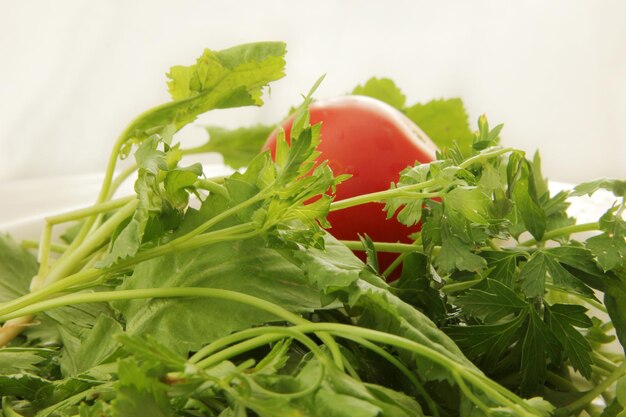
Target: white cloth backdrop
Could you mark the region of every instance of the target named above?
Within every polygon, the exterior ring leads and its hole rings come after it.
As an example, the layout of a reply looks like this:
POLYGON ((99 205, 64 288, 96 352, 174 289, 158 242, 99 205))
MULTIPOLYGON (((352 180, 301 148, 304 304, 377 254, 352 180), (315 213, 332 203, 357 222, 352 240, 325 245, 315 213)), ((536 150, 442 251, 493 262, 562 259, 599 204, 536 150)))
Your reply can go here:
MULTIPOLYGON (((323 72, 328 76, 316 96, 323 97, 343 93, 374 75, 392 77, 403 89, 411 103, 441 97, 463 97, 472 121, 485 112, 493 123, 505 122, 504 143, 532 152, 540 147, 547 176, 558 181, 575 182, 602 176, 626 177, 626 1, 527 1, 523 2, 485 1, 366 1, 362 0, 266 1, 88 1, 58 0, 54 1, 5 1, 0 3, 0 183, 35 178, 100 172, 116 135, 138 113, 168 99, 164 74, 172 64, 191 64, 204 48, 220 49, 243 42, 263 40, 285 40, 289 47, 287 77, 273 85, 271 98, 265 108, 218 112, 204 120, 228 126, 277 121, 323 72)), ((186 131, 191 140, 198 140, 200 129, 186 131)))

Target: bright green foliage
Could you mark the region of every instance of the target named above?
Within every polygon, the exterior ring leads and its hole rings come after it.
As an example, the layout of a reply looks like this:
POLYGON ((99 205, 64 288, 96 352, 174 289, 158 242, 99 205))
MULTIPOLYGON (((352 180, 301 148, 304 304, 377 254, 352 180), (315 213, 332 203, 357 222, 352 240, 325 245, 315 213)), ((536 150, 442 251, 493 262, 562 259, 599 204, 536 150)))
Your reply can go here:
MULTIPOLYGON (((300 271, 274 251, 263 247, 263 243, 259 238, 238 242, 229 242, 179 254, 175 253, 143 263, 136 267, 133 276, 122 284, 121 289, 133 289, 155 287, 203 287, 229 289, 263 298, 295 312, 306 312, 321 307, 317 289, 309 284, 300 271)), ((117 302, 113 305, 125 316, 127 333, 154 337, 162 344, 181 353, 195 350, 217 338, 248 327, 278 320, 278 318, 252 307, 233 304, 229 301, 196 299, 176 299, 166 300, 157 299, 117 302), (187 318, 181 322, 181 317, 187 318)))
POLYGON ((521 347, 520 367, 521 375, 520 391, 526 396, 535 392, 539 386, 545 382, 547 371, 545 362, 549 359, 555 362, 558 358, 559 348, 558 343, 555 337, 551 332, 549 328, 534 309, 530 308, 528 311, 521 347))
MULTIPOLYGON (((263 104, 262 97, 263 88, 270 82, 282 78, 284 74, 284 66, 285 44, 280 42, 261 42, 242 45, 220 51, 212 51, 207 49, 194 65, 172 67, 169 74, 168 87, 174 101, 164 104, 145 113, 131 124, 125 131, 125 135, 130 144, 141 141, 154 134, 162 134, 164 130, 173 125, 176 131, 195 120, 197 116, 210 110, 263 104)), ((124 152, 128 152, 131 148, 125 147, 124 152)))
POLYGON ((111 417, 132 417, 142 415, 146 415, 158 417, 163 417, 175 415, 174 414, 166 395, 166 386, 155 379, 150 377, 149 368, 141 367, 133 358, 122 360, 118 363, 118 375, 119 379, 116 383, 116 397, 111 404, 111 417))
POLYGON ((359 85, 353 89, 352 94, 368 96, 384 102, 398 109, 404 109, 406 101, 406 97, 391 79, 387 78, 379 78, 373 77, 367 81, 364 85, 359 85))
POLYGON ((546 308, 546 320, 552 332, 563 347, 565 355, 569 358, 574 368, 587 378, 591 378, 591 365, 592 361, 590 356, 592 349, 590 343, 574 328, 588 328, 592 326, 592 322, 586 314, 586 310, 583 306, 577 305, 555 304, 546 308))
POLYGON ((626 197, 626 180, 602 178, 597 180, 588 182, 582 183, 574 187, 572 194, 574 196, 591 195, 600 189, 604 189, 610 191, 617 197, 626 197))
POLYGON ((474 138, 468 123, 468 116, 460 98, 454 98, 450 99, 443 99, 433 100, 424 104, 416 104, 405 109, 406 115, 422 129, 437 145, 440 149, 444 150, 458 146, 462 153, 467 156, 471 153, 471 148, 474 138))
POLYGON ((463 294, 457 298, 456 303, 464 309, 468 313, 484 322, 491 323, 501 320, 508 316, 516 314, 527 307, 527 303, 510 288, 498 281, 492 280, 486 280, 486 284, 485 289, 473 288, 463 294))
POLYGON ((82 333, 80 343, 77 350, 72 355, 73 360, 70 375, 75 376, 81 374, 107 361, 111 361, 118 349, 118 345, 116 341, 115 336, 122 333, 123 329, 119 322, 107 315, 99 315, 92 328, 82 333))
POLYGON ((259 152, 269 135, 275 127, 263 125, 254 125, 256 126, 246 127, 230 130, 224 128, 212 126, 207 127, 209 139, 204 145, 188 150, 189 153, 212 152, 216 152, 221 154, 225 164, 233 168, 238 169, 248 165, 248 164, 259 152))
POLYGON ((605 416, 622 414, 624 397, 622 356, 605 352, 605 345, 616 339, 590 308, 606 310, 620 342, 626 341, 626 286, 623 199, 596 223, 576 228, 601 232, 581 243, 571 238, 574 221, 567 215, 568 195, 590 194, 603 187, 623 198, 623 180, 602 180, 551 196, 537 155, 530 161, 522 151, 498 147, 502 124, 491 129, 485 116, 479 117, 477 133, 470 133, 461 101, 453 98, 405 108, 406 98, 390 79, 372 79, 354 91, 384 100, 412 117, 442 146, 438 161, 407 168, 389 190, 348 201, 355 205, 383 201, 388 214, 408 225, 422 224, 411 245, 387 243, 384 250, 403 252, 401 280, 388 284, 378 273, 377 253, 381 243, 362 237, 368 260, 363 264, 348 247, 325 232, 327 213, 346 206, 333 202, 334 189, 341 182, 325 163, 317 164, 320 126, 311 126, 307 109, 319 80, 295 112, 290 139, 279 131, 275 157, 255 151, 270 128, 261 126, 230 131, 209 127, 210 141, 201 147, 185 151, 175 141, 176 132, 205 110, 261 103, 263 86, 282 76, 284 44, 259 42, 217 52, 206 50, 195 65, 172 67, 168 86, 174 101, 145 112, 124 131, 112 157, 124 156, 134 147, 137 166, 136 200, 109 201, 107 184, 100 203, 84 216, 69 216, 87 226, 67 234, 70 249, 41 270, 48 285, 28 295, 29 279, 37 273, 36 259, 7 237, 0 237, 0 321, 37 314, 30 327, 0 352, 0 388, 4 415, 105 417, 128 416, 320 416, 406 417, 413 416, 542 416, 575 414, 599 395, 618 398, 606 408, 605 416), (230 165, 248 167, 225 178, 202 179, 201 165, 179 166, 183 154, 219 150, 230 165), (588 382, 571 378, 575 370, 588 382))
POLYGON ((30 280, 37 272, 38 266, 36 259, 31 253, 22 248, 9 236, 4 234, 0 234, 0 302, 5 302, 24 294, 28 292, 30 280))
POLYGON ((613 207, 606 212, 600 219, 600 228, 604 233, 590 238, 586 242, 586 247, 596 256, 598 263, 605 271, 617 269, 624 269, 626 265, 626 220, 615 213, 623 213, 618 207, 613 207))
POLYGON ((54 353, 54 350, 50 350, 43 348, 6 348, 1 350, 0 351, 0 373, 3 375, 9 375, 14 373, 18 373, 22 371, 37 371, 37 366, 36 365, 44 361, 47 357, 54 353))
POLYGON ((448 328, 447 332, 463 350, 466 355, 484 368, 490 370, 496 367, 504 354, 520 336, 520 328, 522 327, 526 314, 520 314, 514 318, 497 324, 490 324, 464 327, 460 326, 448 328))

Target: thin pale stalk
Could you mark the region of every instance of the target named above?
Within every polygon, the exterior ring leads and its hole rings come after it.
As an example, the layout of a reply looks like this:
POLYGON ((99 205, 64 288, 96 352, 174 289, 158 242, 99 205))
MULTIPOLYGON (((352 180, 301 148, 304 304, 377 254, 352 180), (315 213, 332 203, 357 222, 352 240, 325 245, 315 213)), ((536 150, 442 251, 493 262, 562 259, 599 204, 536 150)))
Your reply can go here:
MULTIPOLYGON (((375 248, 377 252, 404 253, 408 253, 422 251, 423 247, 418 245, 401 243, 379 242, 373 242, 375 248)), ((359 241, 341 240, 340 242, 352 250, 357 250, 364 251, 363 244, 359 241)))
POLYGON ((583 409, 596 398, 609 388, 620 378, 626 373, 626 362, 624 362, 612 373, 600 383, 576 400, 568 405, 557 410, 560 415, 574 415, 578 412, 583 409))
MULTIPOLYGON (((568 226, 560 228, 547 232, 543 235, 542 242, 558 237, 565 236, 575 233, 598 230, 599 228, 599 222, 593 222, 591 223, 587 223, 568 226)), ((538 243, 536 239, 531 239, 518 244, 521 246, 532 246, 538 243)))

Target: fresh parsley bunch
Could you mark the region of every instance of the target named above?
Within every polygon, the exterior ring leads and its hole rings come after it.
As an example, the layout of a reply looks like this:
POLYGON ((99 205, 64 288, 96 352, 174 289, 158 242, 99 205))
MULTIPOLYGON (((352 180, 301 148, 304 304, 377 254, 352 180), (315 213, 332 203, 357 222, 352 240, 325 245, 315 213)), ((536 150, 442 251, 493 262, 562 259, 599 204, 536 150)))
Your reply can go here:
POLYGON ((208 110, 262 104, 262 88, 283 75, 285 45, 271 42, 243 45, 222 51, 206 50, 194 65, 173 67, 169 73, 172 101, 143 113, 123 131, 113 148, 99 197, 94 206, 47 218, 37 258, 6 235, 0 238, 0 355, 0 392, 4 416, 405 416, 502 415, 531 416, 601 414, 593 401, 603 395, 608 416, 623 412, 625 364, 622 352, 613 349, 613 333, 624 344, 626 312, 618 300, 624 296, 625 264, 624 180, 601 180, 552 196, 541 173, 539 157, 529 161, 521 151, 498 146, 501 125, 491 130, 482 116, 477 134, 471 133, 459 99, 405 107, 400 91, 388 80, 371 80, 357 92, 386 99, 422 125, 443 149, 437 161, 407 168, 389 191, 333 202, 332 191, 346 177, 335 177, 327 164, 315 164, 321 127, 309 123, 307 108, 316 85, 296 111, 290 140, 279 136, 276 157, 256 152, 269 127, 257 126, 229 131, 212 126, 208 144, 188 150, 175 142, 177 131, 208 110), (337 241, 323 229, 328 212, 374 201, 384 202, 386 211, 406 224, 422 223, 414 244, 337 241), (601 188, 610 189, 619 200, 597 223, 578 225, 566 213, 568 196, 592 193, 601 188), (227 163, 247 168, 225 178, 204 178, 200 164, 181 166, 182 156, 207 151, 221 151, 227 163), (393 268, 402 266, 401 279, 389 285, 375 262, 378 250, 401 253, 393 268), (115 198, 115 189, 130 175, 135 175, 135 196, 115 198), (51 240, 53 226, 71 222, 60 244, 51 240), (599 232, 582 242, 573 239, 580 230, 599 232), (350 250, 361 248, 370 255, 363 264, 350 250), (117 161, 132 154, 135 160, 116 172, 117 161), (454 127, 437 130, 443 122, 454 127))

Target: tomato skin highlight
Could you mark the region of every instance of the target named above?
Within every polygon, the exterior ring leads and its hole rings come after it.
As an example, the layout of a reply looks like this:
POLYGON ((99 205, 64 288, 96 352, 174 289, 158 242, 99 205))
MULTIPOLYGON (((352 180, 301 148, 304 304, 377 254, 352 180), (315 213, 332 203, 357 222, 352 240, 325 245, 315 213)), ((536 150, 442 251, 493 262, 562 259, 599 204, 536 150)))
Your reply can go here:
MULTIPOLYGON (((398 181, 400 171, 418 161, 424 164, 435 159, 437 149, 427 135, 402 113, 385 103, 372 98, 361 96, 343 96, 315 102, 310 105, 310 124, 322 123, 318 161, 327 160, 335 175, 352 174, 351 178, 337 186, 335 201, 355 196, 389 189, 391 183, 398 181)), ((335 237, 342 240, 358 240, 358 235, 368 234, 373 241, 410 243, 409 234, 419 230, 419 226, 407 227, 393 218, 387 221, 383 203, 368 203, 358 206, 331 212, 327 218, 333 227, 328 231, 335 237)), ((379 264, 381 272, 398 256, 392 253, 379 253, 379 264)), ((269 149, 274 158, 278 128, 268 138, 262 150, 269 149)), ((293 121, 291 117, 281 124, 288 139, 293 121)), ((364 253, 356 253, 363 259, 364 253)))

